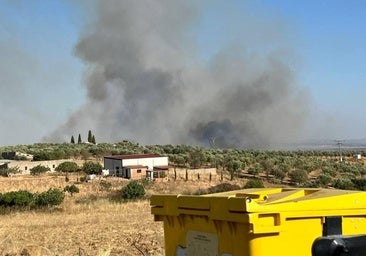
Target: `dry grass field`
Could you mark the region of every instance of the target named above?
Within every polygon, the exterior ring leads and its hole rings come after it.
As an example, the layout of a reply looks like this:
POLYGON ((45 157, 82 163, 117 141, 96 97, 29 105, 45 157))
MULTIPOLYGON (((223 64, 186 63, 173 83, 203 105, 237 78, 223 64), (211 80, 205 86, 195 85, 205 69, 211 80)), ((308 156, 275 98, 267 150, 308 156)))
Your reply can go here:
MULTIPOLYGON (((101 187, 99 179, 91 182, 79 184, 80 193, 66 196, 64 202, 56 209, 45 211, 34 211, 12 212, 0 216, 0 255, 14 256, 19 255, 43 255, 107 255, 164 255, 164 244, 163 223, 153 221, 148 200, 125 203, 117 203, 109 200, 107 196, 122 187, 127 181, 116 178, 107 179, 113 186, 107 191, 101 187)), ((0 178, 0 193, 23 189, 33 192, 42 192, 52 187, 63 189, 66 185, 76 181, 77 176, 70 176, 70 180, 67 184, 64 176, 46 175, 38 177, 26 176, 17 176, 9 178, 0 178)), ((163 194, 188 192, 206 188, 214 183, 191 181, 172 181, 165 183, 157 183, 149 187, 146 192, 148 196, 155 193, 163 194)))

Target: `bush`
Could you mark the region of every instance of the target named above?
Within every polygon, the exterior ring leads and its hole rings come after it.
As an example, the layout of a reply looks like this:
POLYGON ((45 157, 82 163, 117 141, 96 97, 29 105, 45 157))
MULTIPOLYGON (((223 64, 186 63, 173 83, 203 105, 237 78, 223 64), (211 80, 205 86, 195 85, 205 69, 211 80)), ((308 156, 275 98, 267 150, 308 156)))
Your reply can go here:
POLYGON ((48 190, 37 195, 36 194, 35 203, 38 206, 54 206, 59 205, 63 202, 65 194, 60 190, 55 188, 52 188, 48 190))
POLYGON ((86 182, 87 182, 87 176, 81 176, 79 179, 79 180, 81 183, 86 182))
POLYGON ((29 206, 32 204, 33 200, 33 194, 27 191, 23 190, 18 190, 20 191, 12 191, 1 195, 0 200, 0 205, 3 206, 7 207, 18 206, 29 206))
POLYGON ((241 188, 239 187, 241 186, 228 183, 224 183, 213 186, 207 189, 207 192, 208 194, 217 193, 229 191, 238 190, 241 188))
POLYGON ((71 195, 72 197, 74 193, 79 193, 79 189, 76 185, 72 184, 73 185, 69 185, 65 186, 64 191, 65 192, 69 192, 71 195))
POLYGON ((82 171, 87 174, 89 175, 94 174, 100 174, 103 168, 101 164, 97 162, 93 162, 89 161, 83 164, 82 171))
POLYGON ((249 179, 246 184, 245 184, 243 188, 247 189, 248 188, 264 188, 264 185, 262 180, 258 179, 249 179))
POLYGON ((332 177, 330 175, 326 174, 321 174, 317 177, 317 181, 322 187, 326 187, 332 180, 332 177))
POLYGON ((0 169, 0 176, 7 177, 8 177, 12 174, 20 173, 20 171, 19 167, 14 167, 12 168, 0 169))
POLYGON ((50 169, 51 168, 40 165, 38 165, 30 169, 30 174, 33 175, 41 175, 39 174, 44 173, 50 171, 50 169))
POLYGON ((64 162, 59 165, 55 168, 55 171, 62 172, 77 172, 78 170, 78 165, 74 162, 73 162, 68 161, 64 162))
POLYGON ((353 182, 355 189, 363 191, 366 191, 366 179, 352 179, 354 180, 350 180, 353 182))
POLYGON ((143 198, 143 197, 145 194, 145 190, 143 186, 136 181, 133 181, 129 183, 124 187, 122 188, 121 193, 122 198, 126 200, 131 200, 143 198))
POLYGON ((344 178, 338 178, 340 179, 336 179, 333 184, 333 187, 339 189, 349 190, 353 190, 354 189, 354 185, 351 180, 344 178))

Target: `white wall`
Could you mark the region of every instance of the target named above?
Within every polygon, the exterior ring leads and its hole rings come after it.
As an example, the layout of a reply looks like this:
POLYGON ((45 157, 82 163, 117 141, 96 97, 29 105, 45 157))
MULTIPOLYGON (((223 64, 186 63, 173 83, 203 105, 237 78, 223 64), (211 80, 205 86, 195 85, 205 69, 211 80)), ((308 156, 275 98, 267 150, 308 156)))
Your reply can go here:
POLYGON ((168 157, 155 157, 153 158, 147 158, 129 159, 123 159, 122 161, 122 165, 125 166, 137 165, 148 166, 148 170, 152 170, 154 166, 167 166, 168 164, 168 157))

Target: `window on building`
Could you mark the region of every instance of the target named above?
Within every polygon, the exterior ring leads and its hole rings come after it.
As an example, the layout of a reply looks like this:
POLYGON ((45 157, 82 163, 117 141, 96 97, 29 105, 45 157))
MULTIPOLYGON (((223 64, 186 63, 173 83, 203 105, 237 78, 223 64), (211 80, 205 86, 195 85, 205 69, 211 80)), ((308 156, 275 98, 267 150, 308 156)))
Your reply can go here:
POLYGON ((137 173, 141 173, 141 169, 139 169, 138 168, 137 173))
POLYGON ((27 170, 27 166, 25 166, 25 170, 27 170))
POLYGON ((52 168, 55 168, 55 164, 53 164, 52 168))

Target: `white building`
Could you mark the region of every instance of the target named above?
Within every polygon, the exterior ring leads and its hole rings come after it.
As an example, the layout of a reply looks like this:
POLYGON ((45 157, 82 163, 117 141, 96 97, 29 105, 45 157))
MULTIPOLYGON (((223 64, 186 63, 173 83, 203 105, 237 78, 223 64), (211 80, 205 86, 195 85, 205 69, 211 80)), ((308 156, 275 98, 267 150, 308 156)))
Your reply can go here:
POLYGON ((156 172, 160 172, 163 170, 168 170, 168 157, 162 156, 155 154, 132 154, 128 155, 120 155, 104 156, 104 169, 110 170, 108 174, 129 179, 139 179, 147 177, 153 178, 154 169, 156 169, 156 172))

